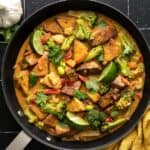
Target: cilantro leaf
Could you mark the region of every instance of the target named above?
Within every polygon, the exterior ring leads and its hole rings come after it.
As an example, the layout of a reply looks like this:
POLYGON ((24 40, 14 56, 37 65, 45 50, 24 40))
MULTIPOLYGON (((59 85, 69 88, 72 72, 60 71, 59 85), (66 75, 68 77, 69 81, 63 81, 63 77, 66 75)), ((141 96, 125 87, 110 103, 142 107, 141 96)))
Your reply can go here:
POLYGON ((63 58, 63 57, 65 53, 63 52, 59 53, 60 54, 56 57, 53 57, 52 62, 55 66, 59 66, 60 63, 62 58, 63 58))
POLYGON ((55 66, 57 66, 61 63, 60 62, 64 55, 64 52, 62 52, 60 46, 59 46, 54 43, 50 41, 48 41, 47 44, 49 49, 48 50, 49 55, 48 56, 49 58, 55 66))
POLYGON ((46 95, 40 92, 38 94, 37 92, 36 98, 36 102, 41 108, 44 107, 49 97, 46 95))
POLYGON ((79 90, 75 90, 74 92, 74 96, 81 100, 83 100, 87 98, 88 97, 87 94, 79 90))
POLYGON ((59 54, 61 49, 60 48, 58 45, 53 45, 55 46, 51 46, 49 49, 49 55, 50 57, 54 57, 58 55, 59 54))
POLYGON ((99 90, 99 88, 98 81, 94 80, 90 80, 86 82, 86 88, 87 88, 92 92, 98 92, 99 90))
POLYGON ((30 76, 29 74, 29 82, 32 86, 35 85, 38 79, 38 78, 34 72, 31 72, 30 76))
POLYGON ((101 17, 100 20, 99 18, 96 24, 96 27, 101 28, 105 28, 107 25, 108 27, 108 25, 105 20, 104 21, 101 17))
POLYGON ((124 34, 123 34, 121 38, 122 42, 123 52, 122 51, 122 56, 129 56, 135 52, 135 47, 134 43, 130 41, 128 37, 124 34))
POLYGON ((94 26, 97 19, 97 15, 93 12, 85 12, 87 13, 82 13, 81 16, 81 18, 89 22, 91 27, 93 27, 94 26))

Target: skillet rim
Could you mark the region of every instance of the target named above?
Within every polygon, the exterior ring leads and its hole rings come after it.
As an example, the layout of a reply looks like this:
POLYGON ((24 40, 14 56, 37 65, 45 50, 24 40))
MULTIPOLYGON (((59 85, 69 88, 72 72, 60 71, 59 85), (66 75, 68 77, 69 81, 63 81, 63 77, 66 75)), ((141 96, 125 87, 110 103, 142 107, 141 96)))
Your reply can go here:
MULTIPOLYGON (((5 74, 3 70, 6 70, 5 65, 6 57, 9 50, 10 52, 12 40, 13 41, 14 41, 16 36, 17 36, 17 33, 19 33, 19 29, 28 21, 38 13, 51 6, 51 7, 56 4, 56 6, 59 2, 61 4, 69 2, 74 0, 64 0, 60 1, 58 0, 54 2, 51 2, 48 4, 42 7, 36 11, 24 20, 21 24, 18 30, 14 35, 12 39, 8 45, 4 55, 3 57, 1 70, 2 80, 2 88, 5 99, 5 101, 10 112, 17 122, 21 127, 27 134, 35 139, 39 142, 47 146, 52 147, 58 149, 63 149, 68 150, 71 148, 59 147, 56 145, 50 143, 36 136, 33 132, 28 129, 30 128, 25 127, 19 116, 15 113, 13 107, 10 105, 6 90, 5 83, 5 74)), ((131 24, 134 29, 138 34, 143 41, 148 52, 148 46, 147 41, 146 41, 141 33, 138 29, 136 25, 125 15, 117 9, 103 2, 96 0, 88 0, 87 2, 95 3, 99 5, 104 5, 102 6, 108 7, 114 12, 123 17, 127 23, 127 24, 131 24)), ((92 149, 103 148, 107 146, 113 142, 117 141, 123 137, 133 129, 131 128, 134 128, 141 116, 144 112, 148 103, 148 101, 147 99, 147 103, 145 103, 143 104, 143 108, 138 116, 139 117, 134 118, 134 125, 132 122, 132 126, 130 129, 126 128, 127 132, 125 133, 123 133, 114 139, 112 139, 102 145, 98 145, 94 147, 90 148, 80 148, 83 149, 92 149)), ((80 2, 85 2, 84 0, 80 0, 80 2)), ((137 110, 139 106, 138 106, 136 110, 137 110)), ((130 33, 131 35, 133 34, 131 33, 130 33)), ((118 128, 117 132, 119 130, 118 128)), ((98 142, 100 140, 99 138, 98 142)), ((150 52, 149 55, 150 57, 150 52)), ((120 129, 121 130, 122 126, 120 129)), ((131 118, 133 118, 132 116, 131 118)), ((70 143, 69 141, 68 143, 70 143)), ((85 143, 87 143, 86 141, 85 143)), ((145 88, 145 85, 144 86, 145 88)), ((150 95, 149 96, 150 98, 150 95)))

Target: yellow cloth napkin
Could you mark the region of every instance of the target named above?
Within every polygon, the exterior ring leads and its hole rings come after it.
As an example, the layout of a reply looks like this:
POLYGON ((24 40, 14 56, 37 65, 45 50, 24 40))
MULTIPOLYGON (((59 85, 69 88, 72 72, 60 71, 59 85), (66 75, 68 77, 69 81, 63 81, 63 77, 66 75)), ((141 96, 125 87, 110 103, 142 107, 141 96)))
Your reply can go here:
POLYGON ((137 127, 125 137, 120 141, 117 143, 112 145, 108 148, 104 149, 107 150, 150 150, 150 106, 149 106, 143 116, 138 123, 137 127))

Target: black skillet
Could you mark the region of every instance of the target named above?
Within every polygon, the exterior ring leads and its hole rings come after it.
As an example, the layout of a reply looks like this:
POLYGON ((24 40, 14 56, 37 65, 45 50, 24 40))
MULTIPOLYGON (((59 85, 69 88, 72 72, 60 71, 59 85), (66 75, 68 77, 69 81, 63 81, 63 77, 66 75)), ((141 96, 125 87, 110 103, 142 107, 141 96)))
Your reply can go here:
POLYGON ((11 41, 8 46, 3 59, 2 66, 2 87, 6 102, 7 105, 11 113, 15 119, 25 132, 26 134, 45 145, 58 149, 66 149, 64 150, 71 149, 96 149, 103 148, 108 145, 118 140, 127 134, 136 124, 140 118, 147 106, 150 95, 150 53, 147 45, 143 37, 137 28, 132 21, 123 14, 114 8, 110 6, 96 0, 62 0, 60 1, 56 1, 47 5, 39 10, 28 18, 23 22, 11 41), (36 26, 37 25, 47 18, 54 15, 58 13, 67 11, 68 10, 90 10, 97 11, 104 14, 117 21, 128 30, 131 35, 132 35, 138 44, 142 54, 144 58, 146 77, 144 88, 144 94, 142 99, 138 107, 133 115, 129 121, 118 130, 113 133, 102 138, 101 139, 89 142, 64 142, 57 138, 50 136, 45 132, 42 131, 30 124, 28 122, 26 117, 18 115, 18 110, 20 110, 20 107, 18 103, 16 98, 15 93, 13 86, 13 65, 14 65, 20 48, 23 43, 27 37, 36 26))

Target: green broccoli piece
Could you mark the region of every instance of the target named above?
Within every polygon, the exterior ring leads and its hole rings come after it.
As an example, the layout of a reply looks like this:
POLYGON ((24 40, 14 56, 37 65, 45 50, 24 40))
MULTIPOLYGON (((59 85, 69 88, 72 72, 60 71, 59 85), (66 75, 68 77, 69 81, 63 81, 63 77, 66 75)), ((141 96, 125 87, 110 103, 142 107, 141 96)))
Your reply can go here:
POLYGON ((106 84, 104 84, 100 83, 99 88, 100 88, 99 91, 100 95, 102 95, 102 96, 106 94, 108 91, 109 93, 110 87, 110 85, 106 84))
POLYGON ((49 97, 43 93, 39 92, 38 94, 37 92, 36 99, 36 103, 42 108, 45 106, 49 97))
POLYGON ((106 118, 106 114, 104 112, 100 112, 97 110, 92 109, 88 111, 87 114, 87 119, 90 124, 95 128, 98 128, 101 124, 101 122, 104 122, 106 118))
POLYGON ((110 122, 106 124, 101 126, 101 131, 104 132, 113 128, 126 122, 128 120, 126 118, 122 118, 115 121, 111 122, 110 122))
POLYGON ((48 103, 43 107, 43 111, 51 114, 55 115, 61 120, 64 118, 66 110, 66 103, 64 102, 58 102, 60 103, 55 104, 57 103, 48 103))
POLYGON ((56 109, 56 104, 54 103, 47 103, 43 108, 44 112, 45 112, 56 115, 57 114, 56 109))
POLYGON ((122 56, 129 56, 135 52, 135 46, 133 42, 132 44, 128 37, 124 34, 121 36, 121 40, 123 49, 122 56))
POLYGON ((141 73, 145 72, 144 71, 144 65, 145 64, 142 63, 138 64, 137 68, 133 70, 130 71, 129 78, 134 78, 141 73))
POLYGON ((95 24, 97 19, 97 15, 93 12, 90 11, 83 13, 79 16, 86 21, 88 21, 91 27, 93 27, 95 24))
POLYGON ((105 121, 107 117, 107 115, 103 112, 99 112, 99 115, 100 121, 105 122, 105 121))
POLYGON ((37 121, 37 119, 38 121, 37 116, 36 117, 30 109, 25 109, 24 113, 25 115, 26 116, 27 116, 29 123, 33 123, 37 121))
POLYGON ((105 20, 100 17, 100 19, 99 17, 96 23, 96 27, 101 28, 105 28, 107 25, 108 27, 108 25, 105 20))
POLYGON ((82 40, 86 39, 90 39, 91 31, 90 30, 86 25, 84 21, 85 20, 79 19, 77 21, 77 25, 75 31, 75 35, 77 39, 82 40))
POLYGON ((116 61, 118 64, 122 75, 126 76, 127 78, 130 74, 130 70, 127 64, 127 61, 123 58, 120 57, 116 59, 116 61))
POLYGON ((31 72, 29 76, 29 82, 31 86, 34 86, 36 83, 38 79, 37 75, 33 72, 31 72))
POLYGON ((116 102, 116 107, 120 110, 122 110, 128 108, 132 103, 133 98, 134 96, 134 92, 131 90, 125 90, 127 91, 123 91, 121 94, 121 98, 116 102))
POLYGON ((64 41, 61 47, 62 50, 68 50, 70 47, 74 39, 74 36, 69 36, 71 37, 67 37, 64 41))
POLYGON ((101 123, 100 120, 99 111, 92 109, 94 110, 89 110, 91 111, 87 112, 87 119, 90 124, 95 128, 98 128, 99 127, 101 123))

